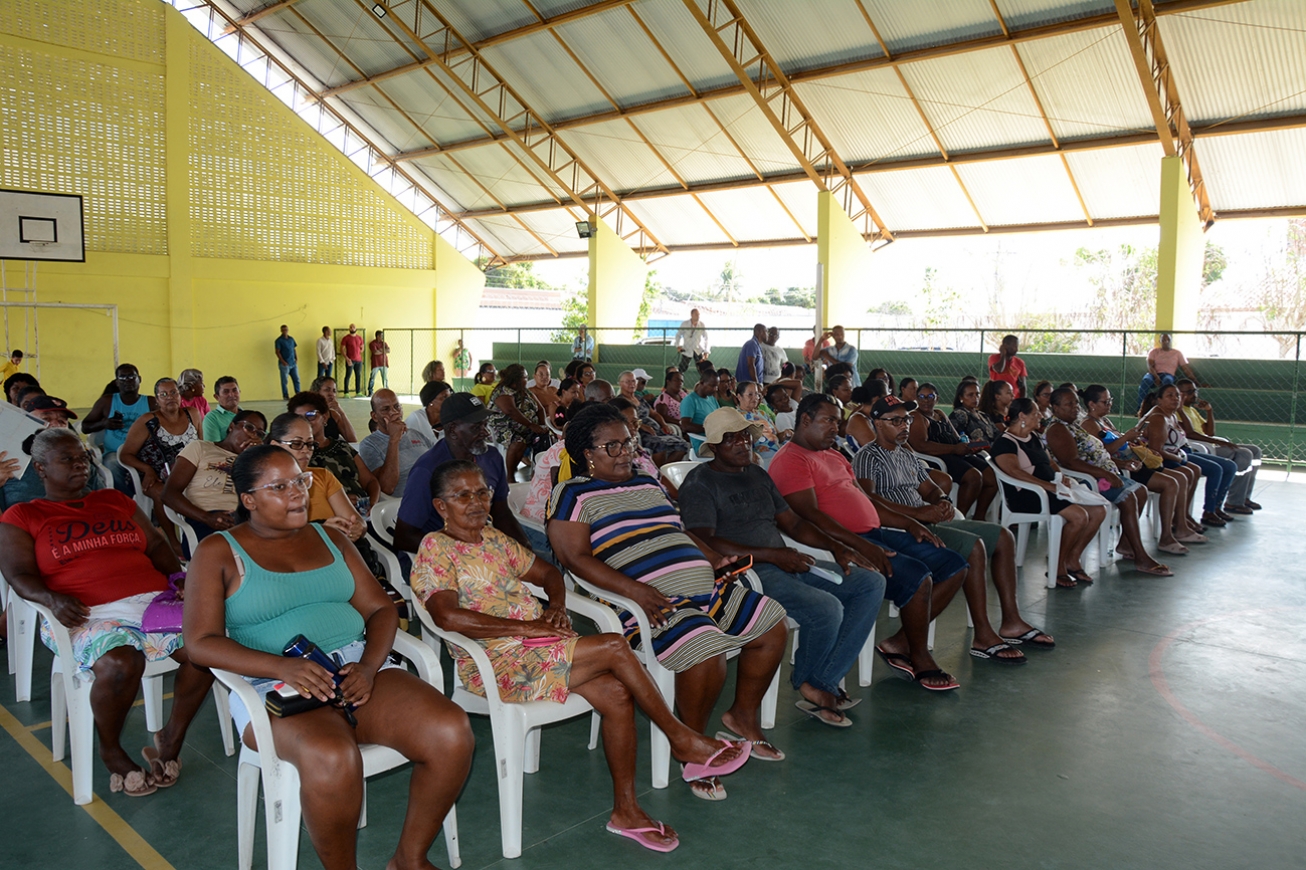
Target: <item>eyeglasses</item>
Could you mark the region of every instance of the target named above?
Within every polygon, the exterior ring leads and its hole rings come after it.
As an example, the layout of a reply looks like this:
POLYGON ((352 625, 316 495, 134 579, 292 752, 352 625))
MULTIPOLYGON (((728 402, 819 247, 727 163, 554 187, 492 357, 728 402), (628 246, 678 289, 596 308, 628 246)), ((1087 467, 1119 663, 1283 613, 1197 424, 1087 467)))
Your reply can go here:
POLYGON ((256 436, 261 440, 266 437, 266 431, 247 421, 240 421, 237 425, 247 432, 256 436))
POLYGON ((252 488, 250 492, 256 492, 262 490, 268 490, 273 494, 279 497, 284 496, 293 488, 303 493, 308 493, 311 487, 313 476, 311 472, 306 472, 292 478, 278 480, 271 483, 252 488))
POLYGON ((311 422, 318 418, 322 413, 312 409, 311 411, 307 411, 299 415, 304 419, 311 422))
POLYGON ((917 393, 917 399, 924 399, 933 401, 938 399, 938 393, 917 393))
POLYGON ((474 490, 465 490, 445 496, 441 496, 442 500, 464 504, 468 504, 474 501, 489 501, 492 496, 492 490, 486 487, 482 487, 474 490))
POLYGON ((624 453, 634 454, 638 448, 638 443, 633 439, 629 439, 624 441, 613 441, 607 442, 599 446, 611 457, 617 457, 624 453))
POLYGON ((301 450, 315 446, 315 441, 302 440, 298 439, 290 440, 271 439, 275 443, 293 450, 301 450))
POLYGON ((885 423, 897 427, 907 426, 908 421, 908 417, 905 415, 900 416, 896 415, 894 416, 888 416, 879 418, 879 422, 885 423))

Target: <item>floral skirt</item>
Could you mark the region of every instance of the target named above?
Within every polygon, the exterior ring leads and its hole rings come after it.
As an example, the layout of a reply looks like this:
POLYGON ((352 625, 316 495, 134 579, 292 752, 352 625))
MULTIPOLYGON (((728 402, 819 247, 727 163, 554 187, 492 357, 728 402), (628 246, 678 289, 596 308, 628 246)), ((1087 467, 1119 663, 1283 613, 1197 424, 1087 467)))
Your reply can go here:
MULTIPOLYGON (((547 646, 525 647, 520 636, 484 639, 479 641, 490 659, 500 697, 504 702, 517 703, 540 700, 564 703, 569 695, 568 683, 578 637, 561 639, 547 646)), ((483 678, 470 657, 455 647, 450 647, 456 662, 459 678, 468 691, 481 696, 486 694, 483 678)))
MULTIPOLYGON (((146 633, 141 628, 141 620, 145 609, 158 593, 149 592, 91 607, 87 620, 80 627, 68 629, 73 648, 73 655, 80 670, 89 670, 96 660, 117 647, 130 646, 142 652, 149 662, 169 657, 183 646, 181 633, 146 633)), ((49 626, 42 620, 40 635, 44 644, 57 654, 54 638, 49 626)))

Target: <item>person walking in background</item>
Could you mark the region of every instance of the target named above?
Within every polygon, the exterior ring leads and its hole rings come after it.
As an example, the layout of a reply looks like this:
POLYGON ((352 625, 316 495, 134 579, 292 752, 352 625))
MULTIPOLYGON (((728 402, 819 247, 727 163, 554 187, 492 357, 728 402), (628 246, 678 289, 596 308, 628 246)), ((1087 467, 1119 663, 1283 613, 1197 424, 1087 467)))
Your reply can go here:
POLYGON ((1172 336, 1164 332, 1160 337, 1160 346, 1151 350, 1147 357, 1148 372, 1144 375, 1139 384, 1137 408, 1141 407, 1148 393, 1157 388, 1175 384, 1180 369, 1195 383, 1199 380, 1182 351, 1172 347, 1172 336))
POLYGON ((382 330, 377 330, 373 341, 369 343, 369 350, 371 371, 369 375, 368 396, 372 395, 375 378, 378 372, 381 374, 384 389, 388 389, 388 369, 389 365, 388 354, 390 350, 389 345, 384 340, 384 334, 382 330))
POLYGON ((587 362, 592 361, 595 347, 594 339, 588 335, 586 326, 581 325, 578 330, 578 334, 572 345, 572 356, 573 360, 582 360, 587 362))
POLYGON ((279 338, 275 340, 274 346, 279 368, 281 388, 283 399, 289 399, 290 394, 287 389, 288 376, 294 385, 294 392, 298 393, 300 389, 297 367, 296 341, 289 335, 289 329, 287 325, 281 325, 279 338))
POLYGON ((1023 398, 1027 396, 1026 382, 1027 370, 1024 361, 1018 358, 1019 340, 1015 335, 1005 335, 1001 343, 999 353, 991 355, 988 359, 989 379, 1004 381, 1012 385, 1016 398, 1023 398))
POLYGON ((317 377, 319 378, 331 376, 336 354, 330 326, 323 326, 322 335, 317 341, 316 345, 317 355, 317 377))
POLYGON ((19 373, 23 362, 24 354, 22 350, 13 349, 9 359, 0 364, 0 381, 7 380, 11 375, 19 373))
POLYGON ((688 369, 691 359, 696 364, 708 358, 710 351, 710 343, 705 325, 700 320, 700 313, 698 309, 691 309, 690 318, 681 323, 674 339, 675 348, 680 355, 678 369, 683 373, 688 369))
POLYGON ((340 352, 345 361, 345 375, 342 394, 347 395, 349 391, 350 375, 353 375, 355 395, 362 395, 362 389, 361 377, 362 371, 362 361, 363 337, 357 333, 357 326, 353 323, 349 323, 348 334, 342 337, 340 345, 340 352))

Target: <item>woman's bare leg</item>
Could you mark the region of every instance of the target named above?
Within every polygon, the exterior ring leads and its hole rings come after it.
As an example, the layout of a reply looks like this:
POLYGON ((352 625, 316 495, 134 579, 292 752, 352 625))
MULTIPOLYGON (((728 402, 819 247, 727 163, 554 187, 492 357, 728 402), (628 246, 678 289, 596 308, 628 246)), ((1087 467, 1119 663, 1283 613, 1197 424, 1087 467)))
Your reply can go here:
POLYGON ((141 768, 123 748, 120 741, 124 723, 136 699, 146 663, 144 654, 131 646, 122 646, 110 650, 94 662, 91 669, 94 676, 91 686, 90 703, 100 746, 100 756, 108 771, 125 776, 141 768))
POLYGON ((765 741, 759 719, 760 703, 778 668, 787 642, 788 630, 785 621, 781 620, 764 634, 744 646, 741 650, 737 664, 737 682, 734 703, 722 716, 722 723, 733 732, 750 740, 765 741))
POLYGON ((978 470, 971 468, 966 472, 958 485, 957 502, 956 506, 963 516, 969 516, 969 511, 978 498, 983 487, 983 478, 978 470))
POLYGON ((155 746, 159 751, 159 759, 164 762, 176 759, 179 755, 189 726, 211 689, 214 679, 213 675, 209 670, 197 667, 191 664, 184 648, 179 650, 171 657, 181 665, 175 676, 171 711, 165 727, 154 737, 155 746))

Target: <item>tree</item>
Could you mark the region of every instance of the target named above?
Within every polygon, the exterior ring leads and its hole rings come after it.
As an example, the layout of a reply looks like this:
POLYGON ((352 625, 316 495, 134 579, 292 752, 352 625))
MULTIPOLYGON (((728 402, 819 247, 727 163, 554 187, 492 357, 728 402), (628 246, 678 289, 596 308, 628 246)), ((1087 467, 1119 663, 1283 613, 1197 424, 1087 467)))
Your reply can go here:
POLYGON ((1258 286, 1248 294, 1258 309, 1267 330, 1284 331, 1274 336, 1280 347, 1281 356, 1286 357, 1296 352, 1297 337, 1291 333, 1306 330, 1306 219, 1292 219, 1287 222, 1287 231, 1280 250, 1267 258, 1265 273, 1258 286))
POLYGON ((749 302, 801 308, 810 310, 815 308, 815 287, 799 287, 791 286, 782 291, 778 288, 774 287, 769 288, 762 296, 750 298, 749 302))
POLYGON ((649 269, 646 275, 646 280, 639 309, 636 317, 635 332, 633 338, 638 339, 643 337, 647 324, 653 301, 662 295, 664 289, 661 283, 655 279, 657 273, 655 269, 649 269))
POLYGON ((501 288, 526 289, 542 289, 546 290, 555 289, 548 283, 534 273, 534 262, 526 261, 490 269, 485 272, 486 280, 486 286, 501 288))
POLYGON ((728 302, 738 301, 742 290, 742 273, 738 269, 737 263, 733 260, 724 262, 716 288, 715 297, 728 302))
POLYGON ((962 308, 962 296, 950 286, 941 288, 936 282, 937 272, 933 267, 926 267, 924 275, 924 280, 920 293, 923 304, 922 321, 926 329, 946 328, 954 325, 958 313, 962 308))
POLYGON ((550 341, 556 343, 564 343, 570 345, 576 336, 580 327, 588 325, 588 288, 582 284, 574 290, 571 295, 564 299, 562 304, 563 314, 561 328, 550 333, 550 341))

